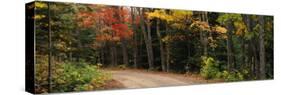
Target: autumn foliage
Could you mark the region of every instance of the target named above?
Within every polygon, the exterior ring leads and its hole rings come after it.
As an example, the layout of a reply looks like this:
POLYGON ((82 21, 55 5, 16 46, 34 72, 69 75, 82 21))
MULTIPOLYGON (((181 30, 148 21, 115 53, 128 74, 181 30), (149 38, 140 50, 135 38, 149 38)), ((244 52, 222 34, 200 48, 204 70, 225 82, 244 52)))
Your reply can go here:
MULTIPOLYGON (((53 70, 53 77, 61 76, 54 79, 54 83, 63 84, 59 86, 52 84, 62 91, 82 90, 91 88, 98 89, 102 88, 103 83, 105 79, 99 79, 105 77, 93 75, 93 72, 100 74, 98 70, 100 65, 105 68, 110 67, 145 69, 149 70, 165 72, 199 74, 207 79, 222 79, 228 81, 233 81, 263 79, 273 79, 273 16, 252 15, 210 12, 196 11, 178 10, 168 9, 115 6, 63 3, 51 3, 51 7, 44 3, 37 3, 29 8, 36 8, 36 15, 31 17, 36 21, 36 48, 37 68, 44 68, 42 69, 37 69, 38 82, 46 82, 49 64, 59 63, 52 66, 58 71, 53 70), (54 75, 61 71, 69 71, 69 73, 54 75), (77 76, 82 77, 75 80, 77 76), (93 80, 90 78, 99 78, 93 80), (52 59, 52 62, 47 60, 52 59), (84 85, 86 83, 91 85, 84 85)), ((43 88, 47 88, 47 84, 38 84, 43 88)), ((43 89, 38 89, 43 92, 48 91, 43 89)))
MULTIPOLYGON (((128 13, 128 10, 124 8, 119 8, 108 7, 104 8, 99 9, 101 10, 96 10, 99 12, 80 12, 77 17, 80 21, 81 24, 79 25, 82 27, 89 28, 94 25, 100 26, 104 26, 102 28, 94 32, 98 32, 97 33, 96 39, 99 41, 120 41, 120 39, 129 39, 133 34, 133 32, 130 26, 130 24, 132 24, 130 16, 128 13)), ((136 25, 138 21, 139 23, 139 17, 135 22, 136 25)))

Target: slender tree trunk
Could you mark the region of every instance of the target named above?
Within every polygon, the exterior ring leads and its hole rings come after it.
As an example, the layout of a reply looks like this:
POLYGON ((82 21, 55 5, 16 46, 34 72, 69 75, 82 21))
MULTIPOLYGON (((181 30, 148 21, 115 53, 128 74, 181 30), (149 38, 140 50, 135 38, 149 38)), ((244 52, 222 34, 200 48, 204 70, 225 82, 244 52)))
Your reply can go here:
POLYGON ((254 77, 252 78, 257 77, 257 72, 258 74, 257 69, 258 69, 257 66, 258 68, 257 63, 258 63, 256 50, 254 39, 252 39, 251 41, 250 39, 249 48, 248 50, 252 53, 249 54, 250 58, 250 60, 251 66, 250 64, 251 72, 251 76, 254 77))
MULTIPOLYGON (((251 20, 249 16, 250 15, 242 15, 243 22, 244 22, 247 28, 247 31, 250 32, 251 32, 250 20, 251 20)), ((246 44, 245 46, 246 43, 244 39, 242 37, 242 43, 243 51, 242 49, 243 53, 243 59, 242 61, 245 65, 246 62, 247 57, 246 59, 247 56, 246 55, 246 50, 245 52, 246 48, 246 44)), ((244 35, 245 37, 245 32, 244 35)))
MULTIPOLYGON (((204 56, 207 56, 208 54, 208 40, 207 31, 203 31, 206 33, 203 33, 203 37, 204 43, 203 41, 204 51, 204 56)), ((207 23, 208 23, 208 17, 207 12, 203 12, 203 21, 207 23)))
MULTIPOLYGON (((208 55, 208 46, 207 48, 208 44, 208 39, 206 34, 208 34, 206 32, 208 31, 200 31, 200 38, 201 44, 203 47, 203 55, 206 56, 208 55)), ((204 22, 208 23, 207 12, 200 12, 200 19, 203 23, 204 22)))
POLYGON ((48 54, 49 52, 48 57, 48 92, 52 92, 52 38, 51 23, 51 14, 50 5, 50 1, 48 4, 48 48, 49 50, 48 54))
POLYGON ((131 13, 132 23, 131 21, 133 30, 135 33, 134 34, 133 42, 134 41, 133 45, 134 43, 133 48, 133 56, 134 68, 137 68, 138 60, 138 39, 137 41, 138 36, 137 38, 138 34, 136 27, 137 29, 135 22, 135 13, 134 15, 135 12, 134 7, 131 7, 131 13))
POLYGON ((119 65, 118 64, 118 58, 117 53, 117 49, 116 44, 113 49, 114 55, 114 60, 116 65, 115 66, 119 65))
MULTIPOLYGON (((245 49, 244 50, 244 55, 243 53, 244 57, 243 56, 244 61, 243 59, 244 64, 248 64, 248 66, 250 69, 252 73, 253 76, 255 71, 255 68, 254 70, 255 64, 253 54, 254 52, 252 47, 253 47, 252 43, 253 44, 251 40, 250 40, 247 45, 242 47, 245 49), (249 54, 248 53, 249 57, 246 56, 246 51, 245 51, 247 48, 248 48, 248 49, 250 53, 249 54), (245 47, 247 46, 249 47, 245 47)), ((249 15, 242 15, 243 20, 247 28, 248 33, 249 32, 253 32, 252 29, 251 19, 249 15)), ((243 40, 244 44, 245 44, 244 38, 243 40)))
POLYGON ((111 54, 111 62, 112 66, 115 66, 113 67, 117 66, 117 50, 115 45, 114 42, 110 42, 113 44, 111 44, 112 46, 110 48, 111 53, 110 51, 111 54))
POLYGON ((130 65, 129 64, 128 61, 128 55, 127 50, 126 41, 124 38, 121 42, 121 45, 123 57, 123 61, 126 66, 130 65))
POLYGON ((154 66, 154 57, 152 45, 151 29, 151 22, 148 20, 146 20, 147 30, 148 35, 147 33, 148 40, 148 44, 149 52, 147 53, 149 53, 151 57, 150 56, 150 61, 151 61, 149 65, 149 69, 152 70, 153 70, 154 66))
POLYGON ((101 64, 105 65, 103 64, 105 64, 105 58, 104 57, 105 53, 104 55, 104 50, 105 49, 101 48, 100 57, 101 61, 100 59, 101 64))
POLYGON ((259 29, 259 46, 260 50, 259 54, 260 62, 260 69, 259 67, 260 75, 260 79, 266 79, 266 64, 265 59, 266 61, 265 57, 265 53, 264 38, 264 20, 263 16, 258 16, 260 28, 259 29))
MULTIPOLYGON (((185 58, 189 60, 187 61, 192 61, 190 60, 191 56, 190 53, 191 55, 191 45, 190 47, 191 44, 189 40, 187 42, 187 53, 186 51, 187 55, 187 58, 185 58)), ((186 62, 185 67, 185 71, 186 73, 190 71, 190 67, 188 66, 190 66, 190 62, 186 62)))
POLYGON ((168 42, 166 45, 166 65, 167 63, 166 70, 168 72, 170 72, 170 46, 168 42))
POLYGON ((160 49, 161 63, 162 71, 166 71, 165 68, 165 56, 163 44, 162 39, 162 37, 160 33, 160 28, 159 27, 160 21, 161 20, 157 19, 156 29, 157 35, 159 41, 160 49))
POLYGON ((258 56, 259 58, 258 53, 258 51, 256 47, 256 44, 253 43, 257 43, 253 40, 255 39, 252 40, 253 46, 253 50, 254 54, 253 52, 254 56, 253 54, 254 58, 254 64, 253 62, 254 66, 254 73, 256 78, 259 78, 259 73, 260 75, 259 68, 260 67, 259 64, 258 56))
POLYGON ((245 48, 245 41, 242 37, 241 39, 242 47, 242 61, 241 65, 240 65, 242 69, 245 69, 246 61, 246 55, 245 51, 246 53, 245 48))
POLYGON ((111 60, 111 64, 112 66, 116 66, 115 62, 113 61, 115 61, 114 58, 114 52, 113 47, 110 47, 110 54, 111 58, 110 56, 111 60))
MULTIPOLYGON (((137 63, 138 65, 138 50, 137 46, 132 50, 134 51, 133 56, 134 68, 137 68, 138 67, 137 63)), ((136 42, 135 41, 135 43, 136 43, 136 42)))
POLYGON ((143 8, 141 11, 139 7, 140 16, 140 20, 141 28, 143 35, 146 46, 148 61, 149 66, 149 70, 152 70, 153 68, 153 55, 151 42, 150 25, 147 21, 147 32, 149 33, 146 33, 145 28, 145 24, 144 19, 145 21, 144 16, 145 15, 144 12, 145 12, 143 8))
MULTIPOLYGON (((168 41, 171 39, 168 39, 168 40, 165 44, 166 48, 165 46, 166 52, 165 51, 166 56, 166 72, 170 72, 170 42, 168 41)), ((166 28, 167 36, 170 35, 169 28, 167 24, 166 23, 166 28)))
POLYGON ((228 66, 228 71, 232 71, 233 69, 234 60, 233 56, 232 45, 232 36, 233 26, 234 28, 232 21, 230 22, 229 23, 227 27, 228 31, 227 32, 227 55, 228 63, 227 61, 228 65, 227 68, 228 66))
MULTIPOLYGON (((200 55, 202 52, 204 56, 204 49, 205 51, 204 47, 205 49, 204 44, 204 38, 203 34, 204 32, 200 30, 200 37, 199 35, 200 39, 200 44, 201 42, 200 49, 200 55)), ((199 14, 200 18, 199 16, 200 21, 204 21, 203 20, 202 12, 199 12, 199 14)))

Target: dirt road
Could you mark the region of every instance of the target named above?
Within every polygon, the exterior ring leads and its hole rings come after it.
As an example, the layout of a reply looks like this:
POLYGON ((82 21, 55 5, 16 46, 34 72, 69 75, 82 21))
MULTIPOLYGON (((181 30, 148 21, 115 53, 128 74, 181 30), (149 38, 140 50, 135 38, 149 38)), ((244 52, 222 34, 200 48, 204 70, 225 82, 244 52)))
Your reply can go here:
POLYGON ((182 75, 176 75, 162 74, 164 73, 159 74, 145 71, 125 70, 111 70, 107 72, 113 73, 112 74, 112 78, 117 81, 121 83, 126 87, 124 88, 138 88, 155 87, 172 86, 186 85, 202 83, 203 82, 195 81, 193 80, 195 79, 190 79, 190 80, 182 75))

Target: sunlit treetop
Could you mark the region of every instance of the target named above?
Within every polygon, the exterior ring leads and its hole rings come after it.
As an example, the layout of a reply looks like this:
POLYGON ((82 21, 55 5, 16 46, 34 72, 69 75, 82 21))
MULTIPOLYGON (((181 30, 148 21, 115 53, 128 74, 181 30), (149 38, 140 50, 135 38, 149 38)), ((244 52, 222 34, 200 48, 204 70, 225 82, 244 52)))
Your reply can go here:
POLYGON ((165 10, 155 10, 152 12, 147 12, 146 14, 148 18, 149 19, 158 18, 163 20, 170 21, 172 20, 172 17, 165 12, 165 10))
POLYGON ((235 28, 234 32, 233 30, 234 34, 235 34, 239 36, 245 36, 243 35, 248 34, 247 28, 245 24, 241 15, 242 14, 234 14, 228 13, 230 14, 224 14, 220 15, 218 19, 216 20, 222 25, 227 26, 227 24, 232 23, 233 23, 233 24, 235 28))

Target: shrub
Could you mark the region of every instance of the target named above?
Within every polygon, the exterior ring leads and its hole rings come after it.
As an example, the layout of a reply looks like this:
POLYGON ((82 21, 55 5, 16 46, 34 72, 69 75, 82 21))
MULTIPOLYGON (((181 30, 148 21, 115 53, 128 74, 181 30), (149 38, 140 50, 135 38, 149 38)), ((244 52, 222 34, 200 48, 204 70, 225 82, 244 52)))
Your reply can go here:
POLYGON ((219 69, 220 67, 219 62, 214 60, 212 57, 202 57, 202 67, 200 71, 200 73, 203 77, 207 79, 218 78, 219 76, 218 74, 220 73, 220 69, 219 69))
POLYGON ((63 64, 64 70, 64 72, 60 78, 59 76, 57 80, 63 80, 60 82, 55 82, 58 83, 57 88, 59 92, 71 91, 75 90, 76 91, 93 90, 98 89, 104 85, 106 80, 110 79, 109 78, 107 75, 107 74, 102 73, 98 68, 99 66, 87 64, 88 63, 77 63, 79 64, 71 63, 66 63, 68 64, 63 64))
MULTIPOLYGON (((92 90, 99 89, 104 85, 106 81, 110 79, 110 77, 108 74, 102 73, 98 68, 101 66, 93 65, 84 62, 72 63, 71 62, 63 63, 53 62, 52 69, 52 92, 66 92, 75 90, 76 91, 92 90)), ((37 92, 43 93, 49 90, 47 89, 48 81, 48 64, 47 57, 43 57, 36 59, 38 60, 36 64, 36 84, 38 85, 37 90, 37 92)))
POLYGON ((223 71, 222 76, 222 78, 226 81, 239 81, 244 80, 244 74, 243 74, 239 72, 233 72, 223 71))
POLYGON ((226 81, 238 81, 245 80, 245 78, 248 73, 248 71, 246 70, 240 71, 242 72, 236 71, 230 72, 225 70, 221 70, 223 69, 221 66, 220 62, 215 60, 211 57, 202 57, 202 67, 200 71, 200 74, 206 79, 212 79, 216 78, 223 79, 226 81))
MULTIPOLYGON (((48 57, 46 56, 41 55, 37 55, 36 57, 35 72, 35 91, 38 93, 43 93, 48 91, 48 57)), ((57 63, 58 62, 54 62, 52 65, 52 70, 51 68, 52 74, 52 79, 55 80, 59 75, 60 77, 62 73, 63 75, 63 69, 62 65, 57 63)), ((51 84, 55 84, 57 83, 53 83, 51 84)))

